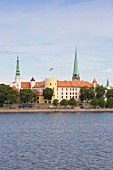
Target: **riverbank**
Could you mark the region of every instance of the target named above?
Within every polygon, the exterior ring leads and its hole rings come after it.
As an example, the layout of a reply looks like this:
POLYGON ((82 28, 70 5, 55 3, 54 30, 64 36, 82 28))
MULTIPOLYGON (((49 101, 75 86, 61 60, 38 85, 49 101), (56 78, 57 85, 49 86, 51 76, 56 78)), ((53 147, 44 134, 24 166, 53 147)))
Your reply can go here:
POLYGON ((80 109, 82 108, 68 109, 6 109, 2 108, 1 110, 0 108, 0 113, 60 113, 58 112, 63 113, 68 113, 72 112, 70 113, 85 112, 113 112, 113 108, 109 108, 99 109, 82 109, 84 108, 80 109))

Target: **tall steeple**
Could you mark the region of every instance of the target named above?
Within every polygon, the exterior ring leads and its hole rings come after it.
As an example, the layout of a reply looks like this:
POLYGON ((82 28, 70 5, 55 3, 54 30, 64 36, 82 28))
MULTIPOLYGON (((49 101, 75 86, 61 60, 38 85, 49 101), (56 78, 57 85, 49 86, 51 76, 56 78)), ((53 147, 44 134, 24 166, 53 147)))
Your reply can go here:
POLYGON ((72 80, 80 80, 78 66, 77 53, 77 47, 76 45, 75 56, 74 64, 73 75, 72 80))
POLYGON ((17 55, 17 61, 16 70, 15 83, 16 87, 19 89, 21 89, 21 78, 20 74, 19 61, 19 57, 17 55))
POLYGON ((16 72, 16 76, 20 76, 20 72, 19 65, 19 57, 17 55, 17 61, 16 72))
POLYGON ((110 89, 110 87, 109 80, 107 78, 106 88, 109 89, 110 89))

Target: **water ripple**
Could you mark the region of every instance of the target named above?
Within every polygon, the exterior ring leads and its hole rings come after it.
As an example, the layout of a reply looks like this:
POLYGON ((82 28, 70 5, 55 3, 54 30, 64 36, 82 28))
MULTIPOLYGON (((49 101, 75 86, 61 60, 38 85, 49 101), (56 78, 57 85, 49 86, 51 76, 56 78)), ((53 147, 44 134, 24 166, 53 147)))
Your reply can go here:
POLYGON ((113 153, 113 143, 112 145, 113 137, 113 113, 81 113, 75 114, 71 113, 65 114, 60 113, 58 114, 47 114, 41 113, 35 114, 1 114, 0 117, 0 170, 113 170, 113 161, 112 157, 113 153))

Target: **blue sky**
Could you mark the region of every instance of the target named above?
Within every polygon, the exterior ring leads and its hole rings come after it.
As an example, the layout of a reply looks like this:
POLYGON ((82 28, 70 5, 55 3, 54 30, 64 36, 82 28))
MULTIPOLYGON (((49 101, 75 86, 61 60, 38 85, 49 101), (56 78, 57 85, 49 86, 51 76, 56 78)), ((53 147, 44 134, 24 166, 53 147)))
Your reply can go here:
POLYGON ((19 55, 20 61, 20 69, 21 73, 22 81, 29 81, 33 76, 37 81, 41 81, 48 77, 53 77, 59 80, 71 80, 73 71, 73 67, 75 48, 77 43, 78 53, 78 61, 79 69, 81 80, 86 80, 91 82, 95 77, 99 84, 105 85, 108 77, 111 86, 113 86, 113 0, 53 0, 1 0, 0 3, 0 61, 0 83, 4 83, 8 84, 14 81, 15 75, 16 64, 17 54, 19 55), (53 66, 53 72, 48 70, 53 66))

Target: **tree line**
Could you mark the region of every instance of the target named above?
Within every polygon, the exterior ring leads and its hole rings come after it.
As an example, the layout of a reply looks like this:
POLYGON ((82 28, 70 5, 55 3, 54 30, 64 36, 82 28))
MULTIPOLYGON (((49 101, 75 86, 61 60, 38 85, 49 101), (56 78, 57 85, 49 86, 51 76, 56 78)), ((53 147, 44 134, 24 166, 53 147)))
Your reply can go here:
MULTIPOLYGON (((98 85, 96 88, 82 87, 80 90, 80 94, 79 98, 81 102, 82 103, 87 102, 85 103, 90 103, 92 106, 97 107, 95 106, 106 107, 113 107, 113 89, 111 89, 109 90, 102 86, 98 85)), ((21 89, 20 92, 18 92, 8 85, 2 84, 0 84, 0 106, 3 106, 4 103, 8 103, 13 104, 11 103, 16 103, 18 97, 21 104, 22 103, 26 103, 31 102, 36 103, 39 98, 38 93, 35 91, 30 90, 32 89, 21 89)), ((53 105, 57 107, 58 104, 65 106, 69 105, 72 106, 77 106, 77 101, 73 98, 69 99, 71 100, 62 99, 60 102, 56 99, 53 100, 53 105)), ((54 93, 54 90, 50 88, 45 88, 43 91, 43 93, 44 99, 48 101, 49 104, 49 100, 50 102, 54 93)))

